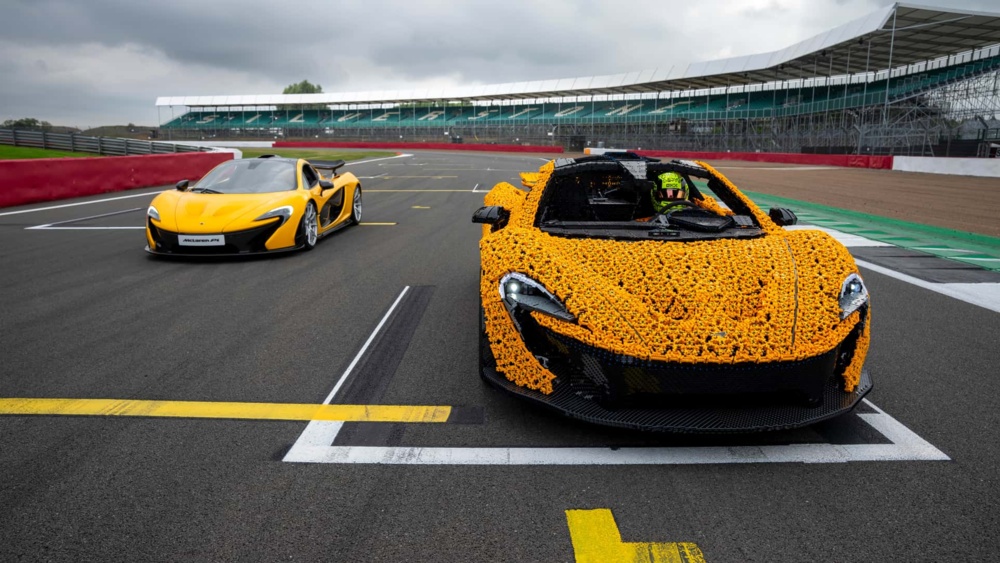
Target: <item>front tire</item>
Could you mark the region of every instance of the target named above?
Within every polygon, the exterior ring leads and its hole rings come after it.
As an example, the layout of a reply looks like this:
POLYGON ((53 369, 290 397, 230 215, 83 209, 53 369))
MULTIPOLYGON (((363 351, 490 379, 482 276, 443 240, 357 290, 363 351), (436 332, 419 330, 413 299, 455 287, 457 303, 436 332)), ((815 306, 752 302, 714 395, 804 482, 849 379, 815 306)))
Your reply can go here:
POLYGON ((310 201, 307 205, 301 221, 299 231, 303 241, 303 248, 308 251, 314 248, 318 240, 318 232, 319 228, 318 219, 318 215, 314 203, 310 201))
POLYGON ((360 223, 363 209, 362 202, 362 193, 360 184, 355 187, 353 198, 351 218, 352 223, 356 225, 360 223))

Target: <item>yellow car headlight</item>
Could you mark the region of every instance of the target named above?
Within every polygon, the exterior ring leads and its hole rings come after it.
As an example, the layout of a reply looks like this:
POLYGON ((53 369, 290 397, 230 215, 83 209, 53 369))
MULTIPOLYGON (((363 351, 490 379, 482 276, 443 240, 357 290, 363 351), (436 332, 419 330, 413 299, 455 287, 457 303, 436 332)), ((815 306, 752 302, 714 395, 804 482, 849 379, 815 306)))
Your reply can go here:
POLYGON ((544 287, 541 283, 525 275, 517 273, 510 273, 501 278, 499 289, 501 298, 510 312, 517 308, 529 311, 536 311, 564 321, 572 322, 576 320, 574 315, 568 312, 564 304, 544 287))
POLYGON ((155 207, 151 205, 148 209, 147 212, 147 216, 158 221, 161 221, 160 216, 158 211, 155 207))
POLYGON ((842 320, 869 302, 869 294, 861 278, 858 274, 850 274, 843 283, 839 299, 839 304, 841 309, 840 318, 842 320))
POLYGON ((293 212, 293 207, 289 205, 285 205, 268 211, 255 219, 254 221, 261 221, 277 217, 281 217, 281 224, 288 220, 293 212))

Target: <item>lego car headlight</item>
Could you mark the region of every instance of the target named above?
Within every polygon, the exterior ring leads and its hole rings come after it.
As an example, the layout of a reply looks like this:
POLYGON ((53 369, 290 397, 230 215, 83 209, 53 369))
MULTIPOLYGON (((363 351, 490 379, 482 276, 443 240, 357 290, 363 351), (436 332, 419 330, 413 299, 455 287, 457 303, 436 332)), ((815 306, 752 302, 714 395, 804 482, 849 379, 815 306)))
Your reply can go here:
POLYGON ((568 312, 564 304, 540 283, 527 276, 517 273, 509 273, 502 278, 499 285, 499 290, 501 298, 510 312, 517 308, 529 311, 536 311, 558 319, 571 322, 576 320, 574 316, 568 312))
POLYGON ((840 292, 839 303, 841 309, 840 318, 842 320, 863 306, 868 303, 869 297, 868 291, 859 275, 851 273, 844 281, 840 292))
POLYGON ((254 221, 261 221, 280 216, 282 224, 289 219, 293 211, 292 206, 286 205, 271 210, 256 218, 254 221))
POLYGON ((155 207, 151 206, 150 205, 147 211, 147 216, 158 221, 161 221, 160 216, 158 211, 155 207))

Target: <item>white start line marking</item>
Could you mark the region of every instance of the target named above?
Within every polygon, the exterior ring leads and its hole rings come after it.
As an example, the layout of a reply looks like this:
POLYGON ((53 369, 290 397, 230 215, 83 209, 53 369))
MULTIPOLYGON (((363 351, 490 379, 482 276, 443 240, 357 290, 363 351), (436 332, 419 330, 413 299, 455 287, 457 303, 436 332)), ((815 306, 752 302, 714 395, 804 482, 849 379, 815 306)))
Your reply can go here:
POLYGON ((949 461, 948 456, 884 412, 865 400, 876 413, 860 413, 856 415, 893 443, 887 444, 804 444, 722 447, 653 447, 616 448, 604 447, 500 447, 490 448, 468 447, 403 447, 331 446, 342 425, 338 423, 311 423, 282 461, 301 463, 417 465, 663 465, 789 463, 819 464, 876 461, 949 461))

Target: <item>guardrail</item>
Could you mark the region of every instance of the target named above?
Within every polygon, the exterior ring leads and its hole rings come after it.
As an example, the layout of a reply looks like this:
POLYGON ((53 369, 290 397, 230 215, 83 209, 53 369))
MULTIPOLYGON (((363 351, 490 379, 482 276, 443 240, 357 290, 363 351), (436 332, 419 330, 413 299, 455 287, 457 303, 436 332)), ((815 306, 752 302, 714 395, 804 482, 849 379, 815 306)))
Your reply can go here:
POLYGON ((0 144, 38 148, 91 153, 109 156, 123 156, 196 152, 209 152, 209 148, 171 143, 107 137, 96 137, 73 134, 43 132, 45 131, 0 129, 0 144))

